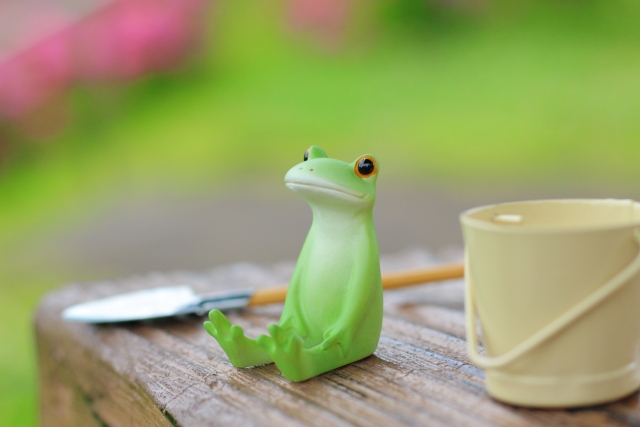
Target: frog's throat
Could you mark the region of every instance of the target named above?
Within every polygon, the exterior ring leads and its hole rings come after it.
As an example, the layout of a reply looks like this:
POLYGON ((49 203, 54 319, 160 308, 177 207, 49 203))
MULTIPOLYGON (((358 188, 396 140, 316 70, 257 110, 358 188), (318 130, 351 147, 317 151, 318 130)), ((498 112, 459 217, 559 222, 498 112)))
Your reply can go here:
POLYGON ((320 183, 301 182, 289 181, 285 183, 288 188, 292 189, 297 186, 302 187, 309 187, 318 189, 322 191, 329 192, 337 192, 345 194, 353 197, 363 199, 365 195, 337 186, 327 183, 318 184, 320 183))

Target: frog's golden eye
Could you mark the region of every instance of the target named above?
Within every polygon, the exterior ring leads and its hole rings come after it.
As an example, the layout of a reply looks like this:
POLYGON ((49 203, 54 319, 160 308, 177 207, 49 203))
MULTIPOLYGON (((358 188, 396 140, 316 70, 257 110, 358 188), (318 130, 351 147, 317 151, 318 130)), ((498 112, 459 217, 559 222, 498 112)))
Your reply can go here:
POLYGON ((377 173, 377 164, 374 158, 369 156, 364 156, 356 161, 354 169, 355 173, 362 178, 366 178, 371 176, 377 173))
POLYGON ((306 161, 310 158, 309 157, 310 148, 306 150, 304 154, 304 161, 306 161))

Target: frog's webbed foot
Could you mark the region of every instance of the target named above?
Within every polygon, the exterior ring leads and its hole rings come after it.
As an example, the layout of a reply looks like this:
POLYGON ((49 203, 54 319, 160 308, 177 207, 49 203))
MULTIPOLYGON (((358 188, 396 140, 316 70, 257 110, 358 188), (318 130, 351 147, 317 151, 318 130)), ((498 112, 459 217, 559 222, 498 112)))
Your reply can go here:
POLYGON ((267 326, 271 336, 262 335, 257 338, 258 344, 263 347, 286 378, 291 381, 303 381, 349 363, 354 360, 349 360, 341 355, 339 346, 333 346, 325 351, 318 346, 311 348, 305 348, 303 339, 292 329, 285 329, 275 324, 267 326))
POLYGON ((210 321, 204 322, 204 327, 210 335, 214 337, 225 352, 234 366, 239 367, 246 367, 271 363, 273 361, 269 355, 256 341, 245 336, 242 328, 237 325, 232 325, 222 312, 214 309, 209 314, 210 321))
POLYGON ((272 324, 267 327, 271 336, 264 335, 260 335, 257 339, 258 344, 266 351, 286 378, 292 381, 302 381, 312 376, 307 374, 308 366, 306 362, 306 356, 303 345, 303 340, 296 332, 291 329, 285 329, 276 324, 272 324))

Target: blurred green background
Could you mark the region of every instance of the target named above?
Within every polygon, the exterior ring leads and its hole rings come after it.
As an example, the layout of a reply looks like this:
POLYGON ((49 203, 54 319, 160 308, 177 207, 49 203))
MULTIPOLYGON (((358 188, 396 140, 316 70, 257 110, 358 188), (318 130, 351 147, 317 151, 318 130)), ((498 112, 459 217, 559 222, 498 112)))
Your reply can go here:
MULTIPOLYGON (((13 120, 0 119, 1 168, 0 184, 0 426, 28 426, 37 424, 37 378, 31 320, 40 296, 66 282, 145 272, 149 268, 202 268, 231 261, 274 261, 237 252, 226 258, 187 262, 94 263, 74 260, 58 236, 78 228, 95 229, 94 220, 108 233, 128 209, 146 212, 195 200, 230 201, 237 210, 255 210, 252 199, 273 201, 271 216, 286 218, 290 206, 281 178, 311 144, 322 146, 330 156, 350 160, 369 152, 379 158, 387 195, 402 191, 417 199, 434 191, 456 200, 481 201, 530 195, 584 195, 638 197, 637 181, 640 176, 640 3, 630 0, 533 0, 517 2, 480 0, 353 0, 340 9, 335 2, 315 1, 301 19, 293 1, 266 2, 241 0, 213 2, 206 12, 203 41, 178 69, 117 82, 72 85, 67 94, 72 118, 55 134, 35 136, 13 120), (116 221, 105 229, 103 219, 116 209, 116 221)), ((144 258, 145 245, 130 250, 144 258)), ((303 241, 303 233, 289 245, 293 249, 303 241)), ((295 259, 295 250, 287 249, 282 256, 295 259)), ((82 245, 95 245, 90 232, 82 245)), ((239 245, 252 246, 251 238, 239 245)))

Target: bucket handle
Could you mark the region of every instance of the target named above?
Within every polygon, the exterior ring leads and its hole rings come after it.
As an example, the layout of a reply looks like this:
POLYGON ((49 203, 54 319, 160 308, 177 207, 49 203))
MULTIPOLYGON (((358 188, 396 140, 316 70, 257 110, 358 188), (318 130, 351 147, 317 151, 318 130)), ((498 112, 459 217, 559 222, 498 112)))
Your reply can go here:
MULTIPOLYGON (((475 296, 469 274, 466 275, 465 297, 466 333, 469 357, 474 364, 482 369, 498 368, 509 364, 531 351, 555 335, 602 302, 626 284, 640 269, 640 250, 635 258, 622 270, 612 278, 592 292, 577 304, 526 339, 502 355, 494 357, 488 357, 479 354, 477 341, 475 296)), ((634 235, 636 242, 640 244, 640 228, 635 228, 634 235)), ((469 272, 469 265, 468 254, 465 250, 465 272, 469 272)))

